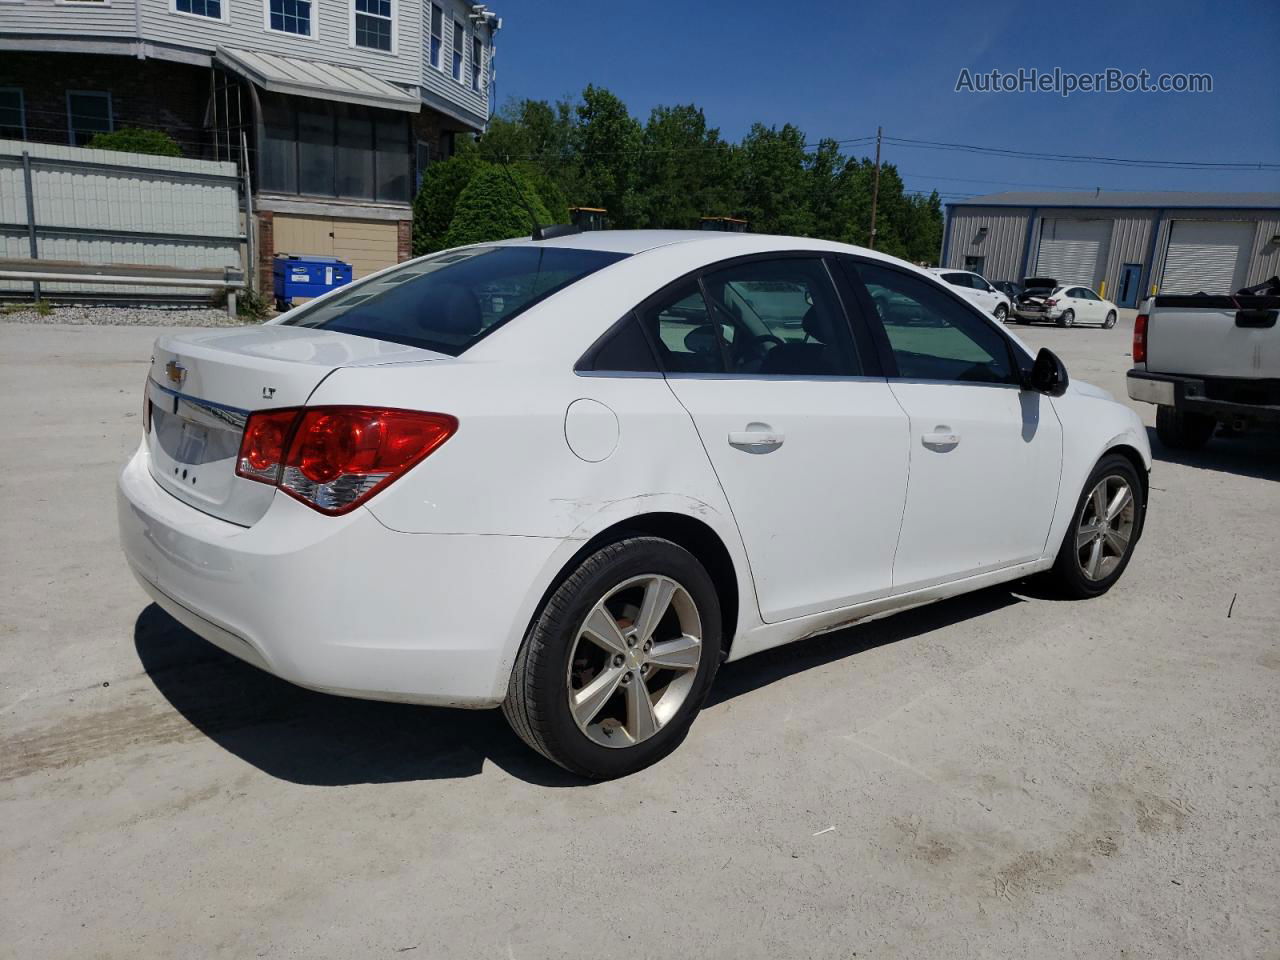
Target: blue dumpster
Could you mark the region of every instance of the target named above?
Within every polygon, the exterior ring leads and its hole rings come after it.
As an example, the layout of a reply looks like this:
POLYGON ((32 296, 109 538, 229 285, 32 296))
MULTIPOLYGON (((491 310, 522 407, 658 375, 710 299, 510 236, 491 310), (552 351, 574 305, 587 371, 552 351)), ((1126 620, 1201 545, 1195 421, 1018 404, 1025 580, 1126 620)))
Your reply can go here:
POLYGON ((278 310, 290 309, 294 297, 317 297, 328 291, 352 282, 352 265, 332 257, 310 256, 276 255, 273 265, 273 292, 278 310))

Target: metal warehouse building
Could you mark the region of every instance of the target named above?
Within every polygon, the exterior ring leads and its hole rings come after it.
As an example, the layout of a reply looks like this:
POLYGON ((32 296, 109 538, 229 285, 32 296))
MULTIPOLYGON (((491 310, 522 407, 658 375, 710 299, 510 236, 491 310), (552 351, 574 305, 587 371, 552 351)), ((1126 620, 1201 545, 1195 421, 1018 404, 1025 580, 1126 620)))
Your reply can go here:
POLYGON ((1090 287, 1122 306, 1135 307, 1146 293, 1228 293, 1280 274, 1280 193, 1130 192, 1006 192, 948 204, 941 265, 974 271, 993 281, 1041 276, 1090 287))

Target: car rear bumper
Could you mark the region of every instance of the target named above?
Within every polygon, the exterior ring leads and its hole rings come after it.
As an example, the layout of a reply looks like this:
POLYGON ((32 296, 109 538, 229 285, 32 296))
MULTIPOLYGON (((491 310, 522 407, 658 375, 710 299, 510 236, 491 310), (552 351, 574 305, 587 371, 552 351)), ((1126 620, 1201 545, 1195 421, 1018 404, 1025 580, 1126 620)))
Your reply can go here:
POLYGON ((266 515, 251 527, 241 527, 198 512, 166 492, 151 477, 145 448, 121 471, 117 500, 121 544, 132 571, 154 601, 192 631, 235 656, 301 686, 341 695, 466 707, 492 707, 504 698, 511 663, 540 593, 537 584, 562 541, 552 538, 398 533, 388 529, 363 508, 341 517, 324 517, 288 497, 277 495, 266 515))
POLYGON ((1207 415, 1224 420, 1237 418, 1259 422, 1280 423, 1280 405, 1260 403, 1242 403, 1211 396, 1215 392, 1212 380, 1176 375, 1154 373, 1133 369, 1127 373, 1127 391, 1130 399, 1207 415))

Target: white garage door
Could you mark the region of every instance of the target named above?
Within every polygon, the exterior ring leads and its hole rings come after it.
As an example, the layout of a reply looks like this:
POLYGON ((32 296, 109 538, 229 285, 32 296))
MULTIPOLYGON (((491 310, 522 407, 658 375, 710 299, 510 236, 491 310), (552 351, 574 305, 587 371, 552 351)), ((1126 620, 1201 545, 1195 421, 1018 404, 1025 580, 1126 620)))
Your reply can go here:
POLYGON ((1081 285, 1096 289, 1102 278, 1113 224, 1111 220, 1045 219, 1042 226, 1035 276, 1057 279, 1060 283, 1081 285))
POLYGON ((1192 294, 1197 293, 1222 294, 1231 293, 1244 285, 1249 251, 1252 245, 1255 226, 1252 222, 1228 221, 1188 221, 1173 221, 1159 292, 1167 294, 1192 294))

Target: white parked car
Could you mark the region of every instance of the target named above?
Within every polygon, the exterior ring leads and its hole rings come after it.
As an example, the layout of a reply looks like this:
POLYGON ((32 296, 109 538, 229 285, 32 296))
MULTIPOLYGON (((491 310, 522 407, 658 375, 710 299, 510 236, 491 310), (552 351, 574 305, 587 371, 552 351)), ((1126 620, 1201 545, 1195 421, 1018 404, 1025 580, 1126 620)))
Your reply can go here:
POLYGON ((622 775, 656 761, 683 739, 722 662, 911 606, 1042 572, 1075 598, 1101 595, 1122 575, 1143 527, 1151 452, 1139 417, 1099 389, 1073 381, 1049 350, 1037 355, 927 272, 872 251, 816 240, 699 232, 596 232, 460 248, 400 265, 328 294, 263 326, 166 335, 157 340, 145 389, 144 440, 119 479, 119 522, 124 551, 143 589, 175 618, 222 649, 294 683, 335 694, 463 707, 502 707, 520 737, 563 767, 594 778, 622 775), (501 306, 482 292, 502 288, 501 306))
POLYGON ((1060 326, 1069 327, 1082 323, 1093 324, 1109 329, 1115 326, 1119 311, 1114 303, 1105 299, 1088 287, 1059 283, 1056 279, 1030 278, 1024 281, 1025 289, 1012 310, 1015 318, 1019 322, 1051 321, 1060 326))
POLYGON ((959 294, 974 303, 985 312, 1004 323, 1011 308, 1011 303, 1008 297, 979 274, 968 271, 939 268, 931 268, 930 272, 955 288, 959 294))

